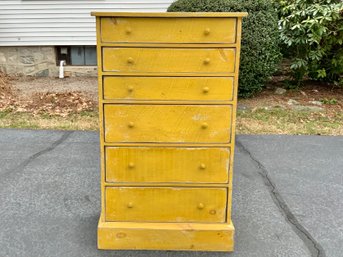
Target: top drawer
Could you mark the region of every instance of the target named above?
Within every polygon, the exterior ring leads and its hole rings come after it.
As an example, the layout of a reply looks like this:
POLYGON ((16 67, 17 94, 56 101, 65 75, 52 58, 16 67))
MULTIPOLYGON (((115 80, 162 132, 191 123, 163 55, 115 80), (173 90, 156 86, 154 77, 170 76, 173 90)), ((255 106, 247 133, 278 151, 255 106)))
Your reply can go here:
POLYGON ((187 43, 235 43, 236 39, 236 18, 166 18, 122 17, 110 17, 106 18, 101 18, 101 41, 104 43, 187 43))

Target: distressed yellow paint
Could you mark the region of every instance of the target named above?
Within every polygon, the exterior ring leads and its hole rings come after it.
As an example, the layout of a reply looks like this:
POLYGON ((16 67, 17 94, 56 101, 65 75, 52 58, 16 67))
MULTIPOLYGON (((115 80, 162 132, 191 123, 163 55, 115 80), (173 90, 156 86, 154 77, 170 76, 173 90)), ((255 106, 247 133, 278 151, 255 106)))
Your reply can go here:
POLYGON ((196 250, 201 251, 232 251, 234 242, 234 228, 231 222, 227 224, 223 223, 219 224, 209 223, 162 223, 130 222, 104 222, 100 219, 98 227, 98 247, 101 249, 134 249, 157 250, 181 250, 192 251, 196 250))
POLYGON ((202 148, 160 147, 107 147, 105 151, 106 157, 106 182, 153 183, 178 182, 201 183, 228 183, 228 178, 229 160, 230 152, 228 148, 202 148))
POLYGON ((178 105, 132 105, 106 104, 104 107, 104 112, 105 142, 153 142, 198 143, 211 143, 230 142, 231 106, 178 105))
POLYGON ((173 19, 159 18, 154 19, 142 17, 131 18, 125 17, 112 17, 108 18, 103 18, 101 22, 102 36, 102 42, 150 43, 156 43, 234 43, 236 38, 235 34, 236 30, 236 18, 188 18, 178 17, 173 19))
POLYGON ((225 188, 199 188, 157 187, 106 187, 106 211, 105 213, 106 221, 133 221, 156 222, 204 222, 208 223, 219 222, 225 222, 226 197, 227 193, 225 188))
POLYGON ((151 73, 157 72, 166 73, 172 72, 185 73, 189 72, 196 73, 215 73, 222 74, 234 72, 235 64, 235 48, 209 48, 205 49, 191 48, 121 48, 103 47, 103 71, 126 72, 151 73))
MULTIPOLYGON (((248 13, 244 12, 167 12, 169 13, 161 12, 91 12, 91 15, 103 18, 108 17, 146 17, 155 18, 159 17, 166 18, 174 18, 181 17, 186 18, 195 17, 199 18, 204 17, 216 18, 220 17, 233 18, 240 18, 244 17, 248 15, 248 13)), ((155 30, 154 26, 150 29, 155 30)), ((96 31, 100 33, 100 30, 96 31)))
POLYGON ((139 100, 154 101, 158 100, 169 101, 233 101, 233 77, 138 77, 116 76, 105 76, 103 81, 104 89, 104 99, 112 100, 139 100))
POLYGON ((101 170, 101 214, 98 227, 98 248, 103 249, 190 250, 213 251, 232 251, 234 244, 234 229, 231 219, 233 159, 235 143, 235 127, 242 19, 247 13, 108 13, 94 13, 97 21, 97 50, 99 82, 99 103, 101 170))

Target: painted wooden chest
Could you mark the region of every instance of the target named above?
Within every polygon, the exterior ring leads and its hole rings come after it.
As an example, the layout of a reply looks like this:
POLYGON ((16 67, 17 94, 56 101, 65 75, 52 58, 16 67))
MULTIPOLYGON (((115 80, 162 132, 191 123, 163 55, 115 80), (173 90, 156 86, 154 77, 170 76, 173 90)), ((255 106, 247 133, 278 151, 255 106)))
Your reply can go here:
POLYGON ((242 18, 247 13, 91 13, 96 16, 99 87, 100 140, 101 152, 101 203, 102 209, 98 227, 98 248, 103 249, 143 249, 176 250, 231 251, 234 245, 234 227, 231 220, 232 181, 238 77, 242 18))

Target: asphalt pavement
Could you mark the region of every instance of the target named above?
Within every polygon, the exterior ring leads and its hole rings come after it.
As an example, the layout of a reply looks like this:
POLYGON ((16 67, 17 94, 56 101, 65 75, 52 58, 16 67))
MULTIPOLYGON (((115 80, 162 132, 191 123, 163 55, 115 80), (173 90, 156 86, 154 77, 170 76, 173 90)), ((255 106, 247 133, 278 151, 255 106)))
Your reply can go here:
POLYGON ((343 137, 305 136, 255 136, 241 135, 237 137, 233 189, 233 221, 236 229, 235 253, 203 252, 147 251, 109 251, 97 250, 96 241, 96 230, 100 210, 99 141, 97 132, 0 129, 0 257, 70 257, 95 257, 99 256, 128 257, 154 256, 159 257, 256 257, 303 257, 312 256, 343 257, 343 137))

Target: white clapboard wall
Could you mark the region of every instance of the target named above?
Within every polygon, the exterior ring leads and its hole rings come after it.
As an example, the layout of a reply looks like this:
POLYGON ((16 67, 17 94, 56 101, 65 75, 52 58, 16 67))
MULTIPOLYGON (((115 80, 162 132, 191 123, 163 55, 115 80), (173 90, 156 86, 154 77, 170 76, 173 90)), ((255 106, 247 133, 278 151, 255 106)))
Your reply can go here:
POLYGON ((0 0, 0 46, 26 46, 49 45, 95 45, 95 18, 90 16, 90 12, 95 11, 135 12, 165 12, 167 8, 174 0, 0 0))

